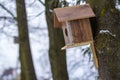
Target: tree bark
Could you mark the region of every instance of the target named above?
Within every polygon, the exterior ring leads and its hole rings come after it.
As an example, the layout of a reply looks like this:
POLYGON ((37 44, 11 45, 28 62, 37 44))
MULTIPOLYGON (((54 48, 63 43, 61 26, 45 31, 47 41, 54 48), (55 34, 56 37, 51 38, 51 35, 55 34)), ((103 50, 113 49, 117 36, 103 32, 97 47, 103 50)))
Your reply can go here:
POLYGON ((30 47, 29 39, 28 30, 27 19, 25 5, 25 1, 23 0, 16 0, 17 8, 17 15, 18 25, 19 39, 19 53, 21 65, 21 80, 38 80, 36 78, 35 71, 33 65, 32 57, 30 47))
POLYGON ((46 12, 46 18, 48 26, 49 38, 49 43, 50 41, 49 48, 49 56, 51 67, 52 72, 53 80, 68 80, 68 76, 66 62, 66 56, 65 51, 61 51, 61 47, 63 47, 65 45, 62 31, 61 29, 55 29, 53 23, 53 9, 57 7, 58 7, 59 1, 60 0, 45 0, 46 12))
MULTIPOLYGON (((120 31, 119 33, 120 29, 120 11, 118 11, 115 7, 116 0, 87 0, 93 8, 94 12, 95 12, 96 16, 97 23, 97 25, 91 26, 94 28, 92 29, 96 28, 95 30, 98 30, 94 33, 96 34, 95 37, 95 46, 97 53, 99 65, 99 76, 100 80, 120 80, 120 31)), ((96 24, 96 23, 92 22, 94 24, 96 24)))

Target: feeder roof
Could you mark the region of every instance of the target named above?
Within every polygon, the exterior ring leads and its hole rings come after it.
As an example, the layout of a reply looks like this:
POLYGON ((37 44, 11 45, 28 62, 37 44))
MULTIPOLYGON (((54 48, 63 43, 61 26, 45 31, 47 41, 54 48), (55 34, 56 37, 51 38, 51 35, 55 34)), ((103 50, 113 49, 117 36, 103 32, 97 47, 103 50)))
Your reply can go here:
POLYGON ((95 16, 94 11, 93 13, 92 9, 89 4, 83 4, 85 5, 73 6, 71 7, 57 8, 54 9, 54 25, 56 28, 61 26, 61 22, 69 21, 79 19, 81 19, 93 17, 95 16))

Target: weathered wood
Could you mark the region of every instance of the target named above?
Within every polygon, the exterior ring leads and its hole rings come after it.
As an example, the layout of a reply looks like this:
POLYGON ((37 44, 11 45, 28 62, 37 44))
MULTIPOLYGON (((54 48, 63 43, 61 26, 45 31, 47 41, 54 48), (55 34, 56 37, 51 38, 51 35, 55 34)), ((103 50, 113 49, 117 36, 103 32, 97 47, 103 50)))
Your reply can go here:
POLYGON ((92 35, 91 27, 90 26, 89 19, 83 19, 79 20, 75 20, 69 22, 71 22, 72 33, 73 37, 74 41, 73 39, 74 43, 79 43, 88 41, 92 41, 93 40, 92 35))
POLYGON ((60 28, 61 27, 61 23, 59 22, 57 17, 55 13, 54 14, 54 27, 60 28))
POLYGON ((98 61, 95 50, 94 43, 92 40, 90 43, 90 47, 92 51, 93 55, 94 63, 96 68, 98 69, 98 61))
POLYGON ((77 46, 87 45, 91 43, 93 41, 87 41, 89 42, 84 42, 71 44, 67 44, 63 47, 60 49, 63 50, 68 48, 79 47, 77 46))
POLYGON ((57 29, 60 23, 58 22, 61 22, 73 20, 87 18, 94 17, 95 16, 90 6, 88 5, 90 4, 85 4, 87 5, 82 5, 70 7, 58 8, 54 9, 55 15, 55 25, 54 25, 57 29))
POLYGON ((66 27, 66 23, 64 21, 62 24, 63 35, 64 35, 65 44, 69 44, 70 40, 69 42, 68 32, 66 27))
POLYGON ((86 33, 85 32, 86 38, 85 40, 84 38, 85 42, 87 38, 88 41, 92 40, 93 42, 93 38, 92 31, 89 19, 82 19, 83 26, 84 30, 86 33))
POLYGON ((93 38, 92 34, 91 27, 89 20, 90 17, 94 17, 95 16, 94 13, 91 8, 88 4, 83 5, 75 6, 71 7, 67 7, 54 9, 54 24, 55 28, 61 27, 59 26, 62 25, 61 28, 62 26, 65 41, 66 45, 62 48, 61 48, 62 50, 68 48, 70 48, 83 45, 90 44, 91 48, 93 53, 94 61, 96 68, 98 68, 98 63, 95 51, 93 42, 93 38))

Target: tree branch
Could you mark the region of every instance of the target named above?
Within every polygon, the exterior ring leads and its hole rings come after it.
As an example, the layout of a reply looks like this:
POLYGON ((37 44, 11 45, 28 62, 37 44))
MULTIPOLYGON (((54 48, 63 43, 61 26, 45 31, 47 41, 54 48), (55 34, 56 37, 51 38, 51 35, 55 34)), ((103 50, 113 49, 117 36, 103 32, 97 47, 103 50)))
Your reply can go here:
POLYGON ((15 18, 11 17, 4 16, 0 16, 0 19, 15 19, 16 21, 16 16, 15 18))
POLYGON ((37 17, 43 13, 44 12, 46 12, 44 10, 42 11, 35 16, 36 17, 37 17))
POLYGON ((16 18, 12 12, 5 7, 5 6, 0 3, 0 6, 10 14, 13 18, 14 19, 16 20, 16 18))
POLYGON ((44 4, 41 0, 37 0, 44 6, 45 6, 45 2, 44 4))

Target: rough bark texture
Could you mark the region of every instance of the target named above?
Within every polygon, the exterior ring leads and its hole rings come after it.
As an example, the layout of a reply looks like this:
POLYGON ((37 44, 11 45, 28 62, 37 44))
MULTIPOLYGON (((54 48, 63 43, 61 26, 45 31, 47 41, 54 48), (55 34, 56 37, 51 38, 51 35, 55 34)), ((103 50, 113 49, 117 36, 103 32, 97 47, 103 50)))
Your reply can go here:
POLYGON ((95 25, 96 23, 92 22, 94 24, 92 29, 97 28, 95 29, 97 33, 95 36, 95 45, 97 52, 98 59, 99 65, 99 74, 100 80, 120 80, 120 31, 119 33, 120 29, 120 11, 118 11, 115 7, 115 2, 116 0, 87 0, 93 8, 95 13, 96 13, 96 17, 97 23, 97 25, 95 25), (109 30, 109 32, 102 33, 98 33, 102 30, 109 30))
POLYGON ((53 9, 57 7, 58 7, 59 0, 45 0, 46 12, 46 18, 48 26, 49 36, 49 43, 50 41, 49 48, 49 56, 51 67, 53 78, 53 80, 68 80, 68 76, 67 69, 66 64, 67 66, 66 61, 66 56, 65 51, 61 51, 61 47, 63 47, 65 45, 64 42, 62 30, 59 28, 55 29, 53 23, 53 9))
POLYGON ((37 80, 35 74, 35 70, 34 70, 32 58, 31 53, 29 41, 28 29, 27 20, 26 12, 25 5, 25 1, 23 0, 16 0, 17 8, 17 15, 18 25, 19 39, 19 52, 20 56, 21 68, 21 80, 37 80))

